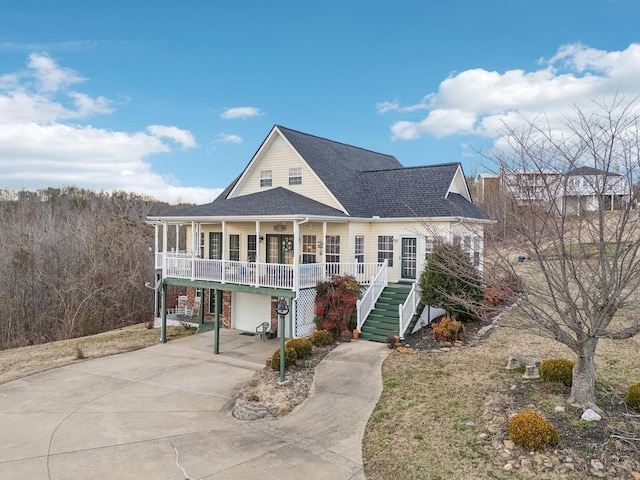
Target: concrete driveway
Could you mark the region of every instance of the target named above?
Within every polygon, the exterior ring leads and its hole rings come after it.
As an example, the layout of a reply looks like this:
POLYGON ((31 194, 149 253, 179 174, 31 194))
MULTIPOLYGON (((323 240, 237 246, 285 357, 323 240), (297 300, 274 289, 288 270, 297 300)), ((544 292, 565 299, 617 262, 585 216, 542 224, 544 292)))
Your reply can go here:
POLYGON ((384 345, 361 341, 341 345, 327 356, 317 368, 310 398, 285 418, 253 421, 238 421, 231 416, 236 385, 248 381, 278 346, 277 339, 266 342, 240 335, 238 331, 222 331, 219 355, 213 355, 213 332, 202 334, 128 353, 81 362, 0 385, 0 479, 58 480, 89 479, 363 479, 361 449, 361 440, 367 420, 378 400, 382 389, 380 366, 388 351, 384 345))

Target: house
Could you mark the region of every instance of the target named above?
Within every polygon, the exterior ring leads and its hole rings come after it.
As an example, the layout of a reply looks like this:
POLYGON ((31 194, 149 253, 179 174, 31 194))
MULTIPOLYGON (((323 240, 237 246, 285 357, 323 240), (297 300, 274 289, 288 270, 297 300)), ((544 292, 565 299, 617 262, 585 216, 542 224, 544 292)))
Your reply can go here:
POLYGON ((612 211, 629 200, 630 191, 626 177, 618 172, 611 172, 591 167, 582 166, 563 172, 551 169, 544 170, 510 171, 503 171, 499 174, 493 173, 481 173, 476 181, 479 201, 485 203, 499 197, 500 193, 507 192, 517 205, 538 204, 547 206, 552 205, 565 214, 573 214, 586 211, 597 211, 601 208, 612 211))
POLYGON ((556 192, 555 205, 559 210, 568 214, 603 210, 613 210, 620 207, 630 200, 630 189, 626 177, 618 172, 612 172, 590 167, 582 166, 569 171, 556 181, 554 191, 556 192))
POLYGON ((239 176, 211 203, 149 218, 156 230, 157 315, 166 322, 166 307, 173 301, 162 294, 168 285, 187 286, 189 299, 200 299, 202 320, 211 315, 226 327, 253 332, 266 322, 272 332, 279 328, 274 308, 279 298, 285 298, 291 307, 284 330, 276 333, 290 337, 308 336, 313 331, 315 285, 333 275, 352 274, 366 290, 358 306, 358 328, 366 339, 367 320, 384 289, 400 285, 403 313, 395 306, 393 333, 400 335, 417 308, 416 281, 435 243, 440 240, 459 241, 475 265, 481 268, 484 226, 491 221, 472 201, 461 165, 453 163, 406 168, 394 157, 275 125, 239 176), (186 230, 186 245, 169 245, 169 230, 186 230))

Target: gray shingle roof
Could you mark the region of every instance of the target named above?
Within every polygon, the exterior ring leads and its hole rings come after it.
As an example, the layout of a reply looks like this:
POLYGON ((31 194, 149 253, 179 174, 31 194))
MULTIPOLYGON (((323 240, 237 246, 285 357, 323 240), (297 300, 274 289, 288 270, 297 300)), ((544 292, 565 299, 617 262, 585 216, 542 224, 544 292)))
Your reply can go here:
POLYGON ((620 174, 612 172, 608 172, 604 170, 586 166, 582 166, 569 171, 564 175, 569 176, 594 176, 606 174, 608 176, 621 176, 620 174))
POLYGON ((187 208, 170 214, 171 217, 182 216, 188 217, 195 216, 209 216, 213 217, 240 216, 296 215, 309 215, 342 217, 346 216, 343 212, 311 199, 281 187, 277 187, 257 193, 226 199, 221 195, 211 203, 187 208))
MULTIPOLYGON (((451 217, 464 216, 468 218, 489 219, 473 204, 458 194, 447 194, 460 163, 456 163, 404 168, 395 157, 292 130, 281 126, 276 126, 324 183, 352 217, 369 218, 376 216, 383 218, 402 218, 451 217)), ((251 216, 274 215, 308 215, 345 217, 345 213, 281 187, 253 194, 227 199, 230 192, 240 178, 239 176, 210 204, 192 207, 173 213, 169 216, 251 216)))

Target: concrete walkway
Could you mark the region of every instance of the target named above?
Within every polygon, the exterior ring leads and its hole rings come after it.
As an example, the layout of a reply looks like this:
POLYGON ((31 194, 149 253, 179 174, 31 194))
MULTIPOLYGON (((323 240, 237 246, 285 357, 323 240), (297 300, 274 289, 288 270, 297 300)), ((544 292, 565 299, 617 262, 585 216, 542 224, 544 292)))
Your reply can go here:
POLYGON ((236 386, 249 380, 278 346, 277 340, 263 342, 235 331, 224 331, 221 336, 220 355, 213 355, 213 333, 202 334, 133 352, 81 362, 0 385, 0 478, 37 480, 94 479, 261 479, 363 479, 361 445, 365 425, 382 391, 380 366, 389 351, 384 345, 361 341, 340 345, 318 365, 310 398, 284 418, 246 422, 234 419, 230 413, 236 386))

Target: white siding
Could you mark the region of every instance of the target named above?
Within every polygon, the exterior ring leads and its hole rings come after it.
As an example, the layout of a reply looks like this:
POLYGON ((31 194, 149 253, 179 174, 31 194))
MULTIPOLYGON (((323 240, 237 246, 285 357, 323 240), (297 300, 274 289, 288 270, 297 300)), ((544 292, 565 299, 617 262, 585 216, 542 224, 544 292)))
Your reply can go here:
POLYGON ((230 197, 231 198, 264 191, 270 188, 282 187, 338 209, 342 210, 341 206, 333 197, 325 186, 316 176, 306 163, 300 157, 279 135, 275 135, 250 165, 243 175, 230 197), (302 185, 289 185, 289 167, 302 167, 302 185), (272 187, 260 187, 260 170, 272 170, 272 187))

